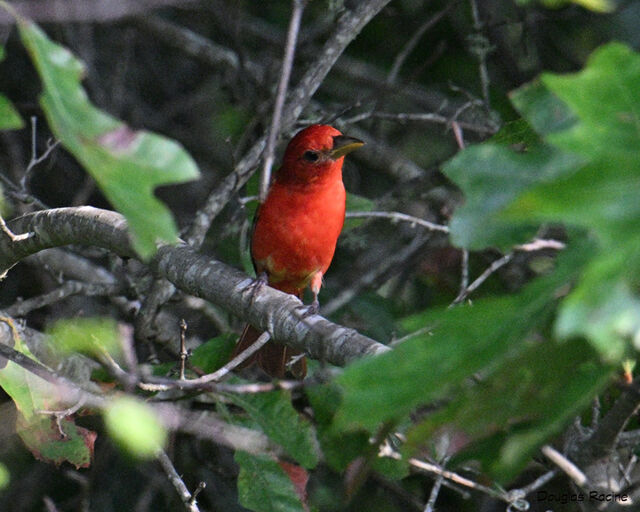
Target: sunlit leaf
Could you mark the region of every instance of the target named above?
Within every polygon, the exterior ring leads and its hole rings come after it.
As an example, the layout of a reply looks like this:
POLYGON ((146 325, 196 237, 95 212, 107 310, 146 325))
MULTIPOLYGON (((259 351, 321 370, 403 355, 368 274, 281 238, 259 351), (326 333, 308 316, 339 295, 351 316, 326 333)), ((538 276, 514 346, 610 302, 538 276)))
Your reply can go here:
POLYGON ((79 352, 96 356, 100 356, 105 352, 116 358, 120 356, 122 346, 117 324, 112 318, 74 318, 59 320, 49 330, 49 334, 53 339, 56 347, 69 353, 79 352))
POLYGON ((4 95, 0 94, 0 130, 16 130, 24 127, 24 122, 23 120, 11 102, 4 95))
POLYGON ((165 429, 152 409, 144 403, 131 397, 124 396, 115 399, 106 410, 104 415, 105 423, 110 435, 125 451, 137 457, 144 458, 153 457, 166 442, 167 434, 165 429))
POLYGON ((148 257, 154 253, 156 241, 177 242, 177 233, 174 221, 168 209, 153 196, 156 186, 190 181, 199 175, 197 166, 187 152, 176 142, 156 134, 143 131, 136 131, 92 105, 80 83, 85 71, 83 64, 65 48, 52 42, 36 24, 20 19, 18 25, 22 40, 32 58, 43 84, 41 104, 53 133, 90 173, 114 207, 124 214, 132 230, 134 246, 141 256, 148 257))
POLYGON ((585 228, 598 244, 590 254, 591 259, 574 290, 561 305, 555 333, 560 337, 585 336, 610 360, 620 360, 629 341, 640 331, 640 300, 637 293, 640 271, 640 202, 637 197, 640 186, 640 115, 637 106, 640 101, 640 56, 624 45, 611 43, 594 52, 583 71, 570 75, 543 74, 540 79, 511 94, 514 105, 547 144, 531 148, 524 153, 518 153, 503 146, 484 144, 469 148, 451 161, 443 170, 464 190, 467 203, 455 213, 451 223, 452 237, 456 243, 471 248, 519 243, 532 236, 536 227, 544 223, 558 223, 585 228))
POLYGON ((10 474, 8 469, 4 464, 0 463, 0 490, 7 488, 10 482, 10 474))

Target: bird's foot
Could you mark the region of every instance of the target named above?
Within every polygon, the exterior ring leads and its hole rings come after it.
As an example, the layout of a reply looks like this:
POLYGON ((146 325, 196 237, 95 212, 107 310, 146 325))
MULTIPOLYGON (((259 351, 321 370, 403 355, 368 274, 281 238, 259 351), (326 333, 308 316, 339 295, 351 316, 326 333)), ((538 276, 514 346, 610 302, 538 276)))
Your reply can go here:
POLYGON ((266 272, 260 272, 256 277, 256 279, 249 283, 243 291, 243 294, 248 291, 250 294, 250 301, 252 305, 254 303, 258 293, 268 284, 268 276, 266 272))
POLYGON ((320 306, 319 302, 316 297, 310 305, 302 305, 297 308, 300 312, 300 317, 303 319, 315 315, 319 314, 320 306))

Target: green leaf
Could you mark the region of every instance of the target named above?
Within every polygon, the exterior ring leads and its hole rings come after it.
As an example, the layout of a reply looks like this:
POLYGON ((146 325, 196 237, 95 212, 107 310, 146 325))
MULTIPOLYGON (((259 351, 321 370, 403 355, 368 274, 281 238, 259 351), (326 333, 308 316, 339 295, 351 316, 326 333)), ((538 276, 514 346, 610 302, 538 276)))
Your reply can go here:
POLYGON ((542 182, 548 182, 572 172, 582 161, 578 157, 546 147, 537 147, 528 153, 517 153, 502 145, 488 143, 473 146, 460 153, 444 166, 443 172, 459 186, 465 194, 465 203, 457 209, 450 225, 452 242, 456 245, 471 249, 479 249, 488 246, 497 246, 506 247, 529 240, 536 232, 540 223, 531 211, 534 206, 525 203, 523 210, 532 215, 516 222, 512 219, 505 219, 503 213, 519 196, 534 184, 542 182))
POLYGON ((10 480, 10 474, 8 469, 4 464, 0 463, 0 490, 2 490, 8 487, 10 480))
POLYGON ((99 357, 105 351, 115 358, 120 357, 122 347, 116 321, 110 318, 75 318, 59 320, 48 330, 48 334, 53 338, 56 347, 68 353, 79 352, 99 357))
POLYGON ((270 438, 284 448, 286 452, 300 464, 307 468, 313 468, 318 462, 318 454, 317 443, 312 426, 292 407, 290 393, 285 391, 275 391, 266 393, 254 394, 231 394, 227 395, 232 402, 245 410, 270 438))
POLYGON ((560 291, 578 275, 585 261, 589 244, 563 253, 554 272, 527 285, 519 294, 476 301, 473 305, 423 313, 408 319, 404 324, 409 330, 434 325, 431 333, 421 335, 405 342, 390 352, 371 359, 362 360, 351 365, 335 380, 343 389, 343 399, 335 418, 336 428, 347 430, 362 428, 373 430, 383 422, 401 418, 418 406, 440 397, 460 384, 473 373, 493 368, 509 355, 524 349, 526 337, 536 328, 547 323, 560 291))
MULTIPOLYGON (((14 130, 24 128, 24 121, 8 98, 1 94, 0 95, 0 130, 14 130)), ((4 46, 0 45, 0 62, 4 60, 5 54, 4 46)))
POLYGON ((369 440, 370 434, 363 430, 352 432, 345 432, 333 427, 333 419, 342 400, 340 387, 330 382, 326 384, 307 388, 306 393, 313 408, 317 431, 318 439, 322 448, 323 455, 328 465, 336 471, 340 472, 346 469, 349 463, 358 457, 364 454, 366 450, 370 448, 369 440))
POLYGON ((78 426, 69 418, 63 418, 58 420, 52 415, 34 415, 30 420, 26 420, 22 414, 18 416, 16 427, 22 440, 38 460, 59 465, 64 462, 72 463, 76 468, 86 468, 90 466, 94 450, 94 444, 97 437, 97 433, 78 426))
POLYGON ((252 455, 248 453, 237 451, 234 458, 240 467, 240 471, 238 479, 238 487, 239 501, 241 505, 255 512, 304 512, 304 508, 297 494, 293 483, 278 462, 269 457, 252 455))
POLYGON ((41 104, 53 133, 90 173, 114 207, 125 215, 132 231, 134 247, 143 258, 149 258, 155 251, 157 239, 172 243, 177 242, 177 230, 170 211, 152 195, 156 186, 190 181, 199 175, 195 162, 177 142, 155 134, 143 131, 135 131, 91 104, 80 82, 85 72, 83 64, 65 48, 52 42, 36 24, 20 19, 18 25, 22 40, 32 59, 43 83, 41 104))
POLYGON ((511 146, 515 149, 525 150, 533 146, 537 146, 541 144, 541 140, 539 136, 525 120, 518 119, 513 121, 505 122, 501 128, 490 140, 492 143, 511 146))
POLYGON ((640 81, 640 56, 620 43, 610 43, 594 52, 583 71, 569 75, 543 74, 541 78, 511 94, 514 105, 546 143, 521 154, 493 144, 475 146, 461 153, 445 167, 445 171, 464 191, 467 203, 455 213, 451 224, 452 238, 456 243, 471 248, 524 242, 542 223, 558 223, 587 230, 598 245, 590 252, 591 259, 574 290, 561 305, 555 332, 562 339, 583 335, 610 360, 620 360, 631 339, 640 333, 638 285, 640 272, 640 203, 637 196, 640 189, 640 91, 637 86, 640 81))
POLYGON ((145 403, 130 397, 123 396, 113 400, 106 410, 104 416, 105 423, 110 435, 125 451, 139 458, 149 458, 154 457, 158 450, 166 444, 167 434, 165 429, 151 408, 145 403))
POLYGON ((8 98, 1 94, 0 95, 0 130, 13 130, 22 129, 24 126, 24 121, 8 98))
MULTIPOLYGON (((40 460, 57 464, 68 462, 77 468, 89 466, 92 459, 96 433, 75 425, 69 416, 56 421, 55 417, 40 411, 64 411, 75 404, 69 404, 62 393, 57 387, 10 361, 6 361, 6 365, 0 367, 0 386, 13 400, 19 413, 16 426, 19 435, 29 450, 40 460)), ((14 349, 32 359, 36 360, 10 323, 5 320, 13 332, 14 349)))
MULTIPOLYGON (((592 11, 603 13, 608 13, 614 11, 616 6, 615 2, 612 0, 541 0, 542 4, 549 8, 558 9, 566 6, 571 3, 581 6, 592 11)), ((531 3, 531 0, 518 0, 521 4, 531 3)))
POLYGON ((560 432, 610 381, 614 368, 600 364, 599 354, 581 339, 563 343, 545 340, 530 343, 524 351, 503 361, 495 371, 461 393, 442 410, 432 415, 409 431, 407 447, 411 452, 430 439, 434 433, 446 426, 461 434, 474 444, 469 452, 458 457, 459 461, 479 457, 492 475, 505 483, 519 472, 543 442, 560 432), (481 451, 478 445, 490 440, 481 451))
POLYGON ((210 373, 220 368, 229 361, 229 357, 233 350, 238 336, 234 333, 227 333, 211 339, 196 348, 193 352, 189 360, 191 364, 206 373, 210 373))

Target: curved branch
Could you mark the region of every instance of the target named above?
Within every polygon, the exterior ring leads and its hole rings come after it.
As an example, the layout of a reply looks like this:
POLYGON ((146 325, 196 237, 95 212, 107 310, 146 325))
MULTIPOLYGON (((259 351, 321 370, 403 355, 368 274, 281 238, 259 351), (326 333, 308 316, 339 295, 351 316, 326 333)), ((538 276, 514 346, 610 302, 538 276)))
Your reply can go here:
MULTIPOLYGON (((186 245, 160 247, 156 256, 150 263, 153 269, 185 292, 213 302, 241 317, 257 328, 270 333, 274 339, 306 352, 313 358, 327 361, 341 367, 358 357, 386 352, 389 348, 355 331, 333 323, 318 315, 302 317, 300 299, 266 286, 256 291, 252 279, 242 272, 196 252, 186 245)), ((0 239, 0 271, 5 271, 26 256, 47 248, 71 244, 99 246, 123 256, 134 256, 125 219, 118 213, 90 207, 48 209, 11 220, 10 227, 17 232, 30 233, 30 237, 14 242, 6 238, 0 239)))

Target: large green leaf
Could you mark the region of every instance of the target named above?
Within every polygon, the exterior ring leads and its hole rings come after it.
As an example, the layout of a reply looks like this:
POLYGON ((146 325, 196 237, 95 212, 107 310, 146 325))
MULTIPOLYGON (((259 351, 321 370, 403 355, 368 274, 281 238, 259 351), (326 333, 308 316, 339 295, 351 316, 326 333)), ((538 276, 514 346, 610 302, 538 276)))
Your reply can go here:
POLYGON ((304 508, 290 477, 276 460, 265 456, 257 456, 238 451, 235 455, 235 459, 240 467, 240 471, 238 479, 238 486, 239 500, 241 505, 255 512, 303 512, 304 508))
POLYGON ((154 254, 156 241, 177 242, 177 233, 174 221, 168 209, 153 195, 156 186, 189 181, 199 176, 197 166, 187 152, 176 142, 153 133, 134 130, 92 105, 80 83, 84 73, 84 65, 65 48, 52 42, 37 25, 19 18, 18 25, 22 40, 34 63, 43 84, 41 103, 52 131, 65 147, 77 158, 96 181, 113 206, 126 216, 132 230, 134 247, 143 258, 154 254))
POLYGON ((432 332, 418 336, 403 343, 392 351, 372 359, 359 361, 347 368, 337 381, 343 388, 342 402, 335 418, 336 427, 347 431, 362 428, 372 430, 383 422, 400 418, 418 406, 440 397, 453 390, 475 372, 497 368, 505 358, 525 349, 527 336, 536 328, 547 325, 560 292, 578 276, 590 247, 586 244, 562 254, 554 273, 529 284, 519 294, 476 301, 473 305, 418 314, 406 321, 405 326, 412 330, 433 324, 432 332))
POLYGON ((584 408, 590 401, 610 380, 613 368, 600 364, 598 353, 582 340, 575 340, 565 343, 543 340, 529 343, 525 351, 507 359, 492 373, 454 398, 444 409, 430 416, 411 430, 408 437, 409 452, 414 450, 429 439, 441 428, 448 425, 453 429, 463 434, 466 439, 478 444, 478 440, 493 439, 488 451, 472 450, 466 455, 483 459, 485 465, 498 479, 505 480, 520 471, 542 442, 556 434, 584 408))
POLYGON ((583 71, 572 75, 543 74, 541 78, 512 94, 512 102, 547 145, 534 146, 521 155, 504 146, 485 144, 469 148, 450 162, 443 170, 465 191, 466 204, 456 212, 451 224, 453 240, 460 245, 472 248, 526 241, 533 227, 542 223, 561 223, 586 229, 598 244, 590 254, 591 259, 575 289, 561 305, 555 332, 559 337, 585 336, 611 360, 621 358, 628 340, 640 333, 640 301, 637 293, 640 271, 640 202, 637 195, 640 190, 640 98, 640 56, 621 44, 611 43, 594 52, 583 71))
POLYGON ((318 448, 313 429, 309 422, 303 419, 299 413, 292 406, 290 393, 285 391, 276 391, 266 393, 241 395, 237 394, 228 395, 231 401, 244 409, 271 439, 283 447, 289 455, 295 459, 298 463, 307 468, 313 468, 318 463, 318 448))
POLYGON ((505 218, 504 210, 511 205, 527 190, 537 183, 551 182, 573 172, 583 160, 573 155, 562 152, 549 147, 536 146, 524 153, 518 153, 501 144, 486 143, 470 147, 448 162, 442 170, 465 192, 465 202, 455 213, 450 224, 452 241, 457 245, 472 249, 479 249, 488 246, 500 246, 505 247, 529 240, 536 232, 540 223, 530 205, 523 205, 523 210, 532 213, 528 216, 524 215, 516 221, 511 218, 505 218))

